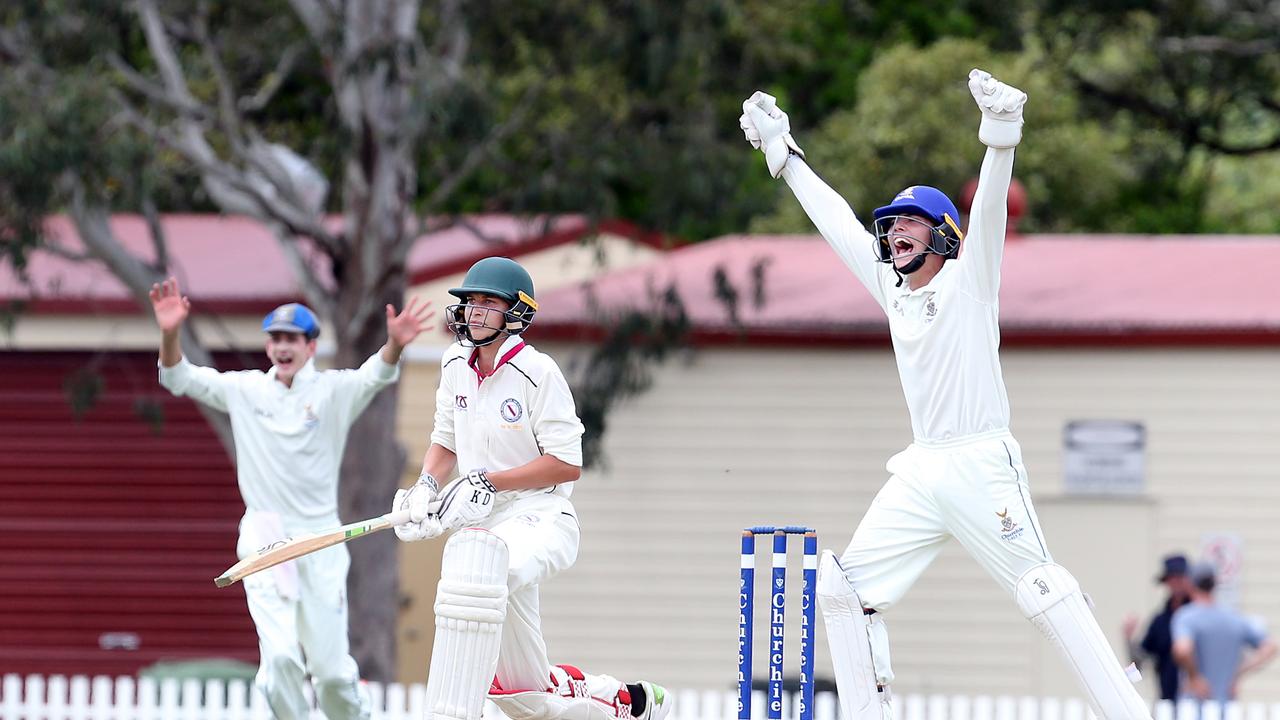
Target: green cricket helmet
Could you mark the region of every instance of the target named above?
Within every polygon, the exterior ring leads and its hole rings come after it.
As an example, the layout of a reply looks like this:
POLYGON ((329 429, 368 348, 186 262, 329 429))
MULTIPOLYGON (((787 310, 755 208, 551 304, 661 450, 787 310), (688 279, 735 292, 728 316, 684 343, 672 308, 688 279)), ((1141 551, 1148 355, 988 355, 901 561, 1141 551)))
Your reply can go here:
POLYGON ((463 301, 446 308, 446 322, 458 341, 471 346, 487 345, 505 336, 518 335, 527 329, 532 322, 538 306, 534 298, 534 287, 530 274, 518 263, 506 257, 491 257, 480 260, 469 269, 460 287, 450 289, 449 293, 463 301), (499 298, 509 303, 509 309, 504 312, 504 321, 500 330, 484 340, 476 340, 473 336, 467 318, 469 309, 478 307, 467 301, 471 294, 483 294, 499 298))

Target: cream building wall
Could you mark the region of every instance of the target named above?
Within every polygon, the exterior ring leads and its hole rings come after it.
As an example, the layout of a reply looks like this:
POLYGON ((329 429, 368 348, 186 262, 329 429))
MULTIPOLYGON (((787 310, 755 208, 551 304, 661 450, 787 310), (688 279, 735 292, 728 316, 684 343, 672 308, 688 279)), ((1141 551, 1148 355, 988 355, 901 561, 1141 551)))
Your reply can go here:
MULTIPOLYGON (((909 424, 889 349, 813 351, 744 348, 704 350, 665 365, 650 392, 628 401, 610 416, 606 468, 588 473, 574 491, 584 537, 577 565, 543 587, 543 619, 552 659, 628 678, 647 677, 674 687, 730 689, 736 675, 736 556, 740 529, 751 524, 806 524, 818 528, 821 546, 841 550, 883 480, 885 460, 910 441, 909 424)), ((1273 350, 1156 350, 1005 350, 1003 359, 1013 414, 1051 554, 1075 573, 1095 601, 1100 622, 1118 648, 1121 619, 1129 611, 1149 615, 1162 599, 1152 580, 1161 554, 1177 549, 1194 553, 1205 532, 1238 532, 1244 546, 1243 610, 1280 620, 1280 526, 1272 520, 1280 497, 1280 352, 1273 350), (1147 492, 1137 499, 1075 498, 1063 495, 1061 438, 1064 422, 1079 419, 1135 419, 1148 427, 1147 492)), ((899 692, 1078 694, 1065 668, 1003 592, 953 543, 888 618, 899 692)), ((1244 699, 1280 700, 1280 667, 1269 668, 1244 684, 1244 699)), ((799 573, 794 572, 788 620, 787 674, 796 668, 799 573)), ((831 677, 824 636, 817 632, 818 676, 831 677)), ((582 349, 543 346, 569 367, 582 349)), ((764 648, 764 621, 758 617, 756 648, 764 648)), ((764 677, 761 650, 757 650, 757 677, 764 677)))

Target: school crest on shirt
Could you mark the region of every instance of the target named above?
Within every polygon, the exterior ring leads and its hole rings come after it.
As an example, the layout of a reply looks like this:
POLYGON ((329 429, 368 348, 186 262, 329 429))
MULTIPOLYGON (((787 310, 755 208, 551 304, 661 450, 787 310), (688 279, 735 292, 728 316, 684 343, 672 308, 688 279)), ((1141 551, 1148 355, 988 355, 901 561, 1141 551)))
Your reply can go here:
POLYGON ((517 423, 523 416, 523 409, 521 404, 516 398, 508 398, 501 403, 499 410, 501 416, 507 423, 517 423))
POLYGON ((313 406, 309 403, 304 406, 304 427, 311 429, 315 427, 319 424, 320 420, 319 416, 314 411, 313 406))
POLYGON ((1008 516, 1008 511, 1006 507, 1003 511, 996 512, 997 517, 1000 518, 1001 529, 1002 531, 1000 536, 1002 540, 1007 541, 1015 540, 1023 535, 1024 530, 1015 520, 1008 516))

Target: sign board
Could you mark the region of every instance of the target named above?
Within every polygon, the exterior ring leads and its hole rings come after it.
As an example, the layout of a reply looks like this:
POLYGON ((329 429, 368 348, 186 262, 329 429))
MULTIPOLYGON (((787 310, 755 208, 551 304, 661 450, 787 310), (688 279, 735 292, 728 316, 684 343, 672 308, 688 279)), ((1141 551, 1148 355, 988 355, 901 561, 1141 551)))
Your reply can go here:
POLYGON ((1141 495, 1145 489, 1145 427, 1141 422, 1110 420, 1078 420, 1068 422, 1064 429, 1064 492, 1069 495, 1141 495))
POLYGON ((1215 570, 1215 583, 1214 596, 1217 601, 1229 607, 1239 607, 1243 564, 1243 538, 1237 533, 1217 532, 1206 533, 1201 537, 1199 558, 1213 566, 1215 570))

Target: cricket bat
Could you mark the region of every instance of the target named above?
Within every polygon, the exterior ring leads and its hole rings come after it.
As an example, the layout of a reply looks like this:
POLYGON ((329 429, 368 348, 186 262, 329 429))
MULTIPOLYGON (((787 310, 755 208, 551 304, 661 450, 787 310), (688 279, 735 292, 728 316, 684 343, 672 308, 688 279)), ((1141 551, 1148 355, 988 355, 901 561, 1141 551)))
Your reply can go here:
MULTIPOLYGON (((283 539, 269 545, 233 565, 214 580, 218 588, 230 586, 248 576, 302 556, 366 535, 384 530, 410 521, 410 510, 404 509, 373 518, 348 524, 332 530, 283 539)), ((438 509, 438 501, 432 503, 432 513, 438 509)))

